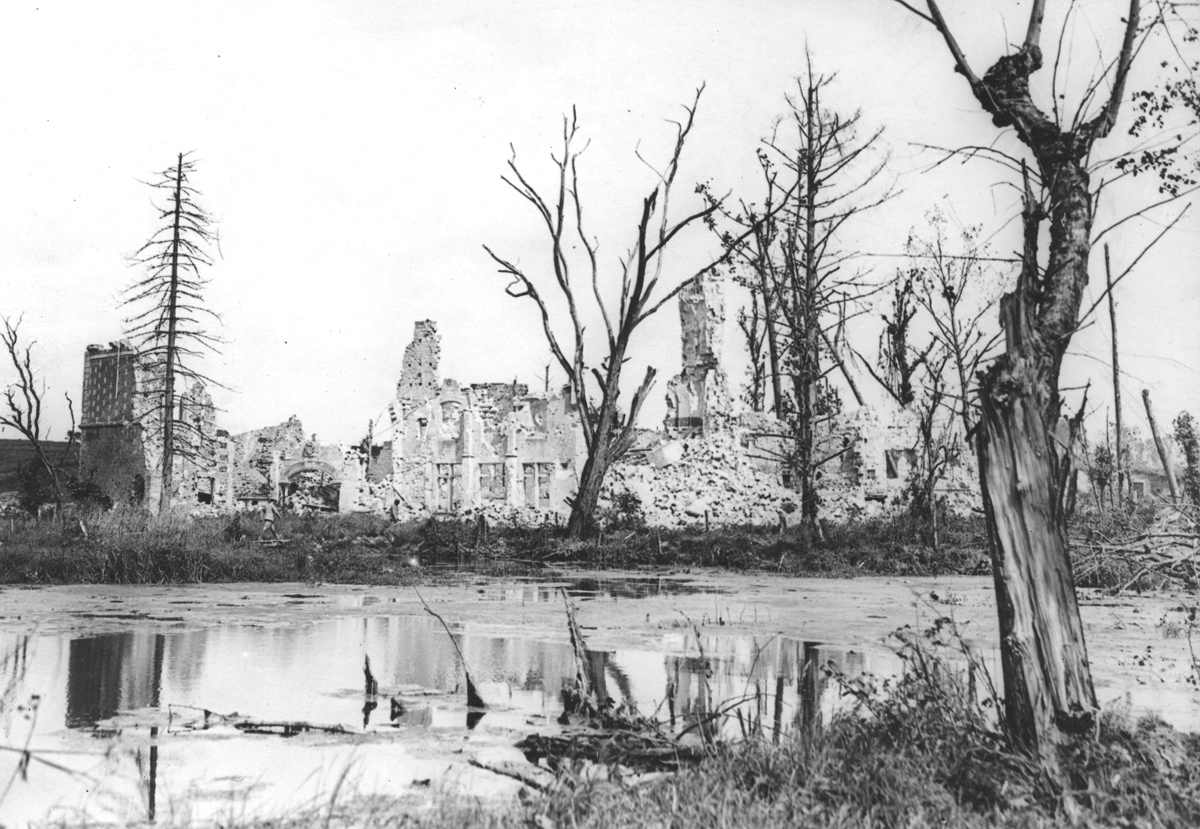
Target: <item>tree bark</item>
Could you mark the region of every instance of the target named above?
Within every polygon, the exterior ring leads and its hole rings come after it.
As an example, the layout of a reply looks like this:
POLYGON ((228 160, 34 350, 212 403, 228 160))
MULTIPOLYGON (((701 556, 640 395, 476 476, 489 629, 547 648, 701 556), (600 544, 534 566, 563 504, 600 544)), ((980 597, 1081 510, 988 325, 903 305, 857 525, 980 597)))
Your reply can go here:
POLYGON ((980 478, 988 527, 999 616, 1007 730, 1018 743, 1039 754, 1051 766, 1057 768, 1054 747, 1060 734, 1081 734, 1092 728, 1097 708, 1061 518, 1056 509, 1056 461, 1033 390, 1036 368, 1027 359, 1004 360, 1001 369, 990 374, 982 391, 979 445, 980 478))

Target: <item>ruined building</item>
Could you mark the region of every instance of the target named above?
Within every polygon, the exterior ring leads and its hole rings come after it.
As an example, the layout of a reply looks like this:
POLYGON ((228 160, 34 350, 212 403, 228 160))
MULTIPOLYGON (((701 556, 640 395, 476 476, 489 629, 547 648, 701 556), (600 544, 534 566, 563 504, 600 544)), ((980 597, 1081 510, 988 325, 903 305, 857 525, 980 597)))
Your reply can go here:
MULTIPOLYGON (((155 409, 152 392, 155 382, 153 371, 126 341, 90 346, 86 349, 80 419, 80 477, 98 485, 115 504, 129 504, 157 508, 161 484, 161 412, 155 409)), ((185 507, 204 505, 227 508, 233 505, 233 466, 228 432, 217 428, 212 400, 202 383, 196 383, 179 397, 178 417, 186 425, 179 429, 173 472, 175 491, 172 502, 185 507)))
MULTIPOLYGON (((440 341, 434 321, 416 322, 413 341, 405 351, 395 400, 391 405, 391 441, 371 449, 369 456, 390 458, 391 476, 369 459, 362 508, 386 509, 397 501, 401 517, 482 512, 531 522, 566 516, 586 454, 576 408, 565 389, 562 395, 535 393, 516 383, 484 383, 465 386, 439 375, 440 341)), ((642 430, 632 452, 609 471, 601 507, 630 502, 625 493, 634 495, 647 521, 658 526, 695 522, 774 524, 797 508, 798 498, 789 475, 787 426, 768 414, 736 411, 723 363, 724 295, 722 281, 711 276, 686 287, 679 295, 682 371, 667 384, 667 414, 661 430, 642 430)), ((918 426, 911 413, 863 407, 843 414, 821 428, 822 445, 845 449, 818 473, 823 515, 836 521, 880 513, 900 505, 917 460, 918 426)), ((973 470, 966 462, 952 469, 937 491, 959 509, 969 508, 977 496, 973 470)))
POLYGON ((384 497, 404 516, 456 513, 468 510, 518 510, 526 508, 548 513, 566 513, 566 498, 574 492, 577 483, 576 468, 582 461, 583 444, 575 407, 567 397, 533 393, 524 385, 515 383, 479 383, 465 386, 439 375, 440 340, 434 321, 416 322, 413 341, 405 350, 396 398, 389 407, 391 477, 384 497))
MULTIPOLYGON (((324 444, 305 434, 298 418, 231 437, 216 427, 213 406, 203 387, 191 388, 181 403, 181 413, 201 440, 176 461, 177 504, 249 507, 277 497, 295 509, 388 512, 402 519, 481 513, 498 519, 532 523, 565 518, 586 456, 578 409, 568 390, 556 395, 514 382, 464 384, 440 376, 440 338, 434 321, 415 322, 413 339, 404 352, 394 398, 387 406, 389 423, 373 424, 360 444, 324 444)), ((769 414, 739 411, 730 391, 723 352, 725 305, 722 280, 710 275, 679 292, 682 371, 667 383, 667 413, 661 429, 640 431, 632 451, 608 472, 601 509, 637 507, 649 524, 776 524, 796 511, 799 499, 790 476, 788 427, 769 414)), ((157 504, 159 449, 151 436, 159 433, 147 403, 148 372, 125 343, 89 347, 85 360, 81 460, 84 477, 90 474, 116 502, 157 504)), ((839 414, 818 427, 821 452, 832 457, 817 473, 822 515, 835 521, 876 514, 901 506, 919 456, 918 423, 910 411, 863 407, 839 414)), ((973 459, 969 450, 939 485, 936 493, 962 512, 978 501, 973 459)))

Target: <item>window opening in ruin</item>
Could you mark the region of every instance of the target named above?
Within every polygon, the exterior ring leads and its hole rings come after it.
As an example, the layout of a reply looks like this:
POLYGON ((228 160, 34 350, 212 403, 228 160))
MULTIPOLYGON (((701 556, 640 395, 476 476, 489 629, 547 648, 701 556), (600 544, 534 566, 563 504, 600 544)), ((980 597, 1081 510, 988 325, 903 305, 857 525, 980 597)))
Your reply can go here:
POLYGON ((481 463, 479 467, 481 496, 484 500, 503 501, 506 497, 506 486, 505 465, 501 463, 481 463))
POLYGON ((462 463, 450 463, 448 464, 437 464, 437 487, 436 498, 438 511, 455 512, 461 507, 461 483, 462 463))
POLYGON ((841 455, 840 462, 840 470, 843 477, 848 484, 852 486, 858 486, 860 482, 859 477, 859 458, 856 452, 852 450, 847 450, 841 455))
POLYGON ((789 487, 792 485, 793 477, 792 470, 786 466, 781 469, 781 482, 784 487, 789 487))
POLYGON ((197 502, 201 504, 213 504, 215 487, 215 478, 209 477, 199 479, 197 486, 197 502))
POLYGON ((1141 481, 1133 481, 1133 494, 1135 499, 1139 500, 1145 495, 1145 484, 1141 481))
POLYGON ((875 481, 877 476, 876 471, 874 468, 866 470, 866 479, 869 481, 875 481))
POLYGON ((523 464, 523 471, 525 504, 528 506, 536 506, 538 502, 537 495, 537 485, 536 464, 523 464))
POLYGON ((419 417, 417 421, 419 429, 419 437, 422 441, 426 439, 426 432, 428 424, 428 419, 424 417, 419 417))
POLYGON ((140 473, 134 476, 131 487, 130 502, 134 505, 139 505, 143 503, 145 496, 145 479, 140 473))
POLYGON ((545 509, 549 509, 550 505, 550 483, 554 464, 546 463, 537 464, 538 470, 538 507, 545 509))
POLYGON ((553 463, 528 463, 523 465, 525 500, 526 505, 549 510, 551 503, 550 483, 553 473, 553 463))
POLYGON ((889 449, 885 451, 886 477, 889 479, 895 479, 899 478, 899 462, 900 450, 889 449))

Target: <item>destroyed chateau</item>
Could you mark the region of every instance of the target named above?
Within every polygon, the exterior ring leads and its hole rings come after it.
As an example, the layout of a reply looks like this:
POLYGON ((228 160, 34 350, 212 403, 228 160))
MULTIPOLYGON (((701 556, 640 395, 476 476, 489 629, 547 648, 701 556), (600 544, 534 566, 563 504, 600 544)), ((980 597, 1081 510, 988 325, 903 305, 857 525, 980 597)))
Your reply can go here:
MULTIPOLYGON (((434 321, 417 321, 412 342, 405 350, 388 424, 372 424, 373 433, 357 445, 324 444, 305 434, 299 419, 233 436, 218 427, 210 395, 197 383, 179 401, 179 418, 187 423, 188 446, 176 456, 174 504, 193 510, 250 508, 272 496, 297 509, 388 513, 401 519, 482 514, 494 520, 536 523, 565 519, 586 455, 577 405, 568 393, 536 392, 519 383, 462 383, 440 376, 440 337, 434 321)), ((679 295, 683 370, 667 384, 667 415, 660 430, 641 430, 632 451, 609 471, 602 508, 638 509, 650 525, 669 526, 691 523, 776 524, 795 511, 798 500, 788 469, 786 426, 767 413, 739 411, 722 360, 725 314, 722 282, 712 277, 691 285, 679 295)), ((86 349, 81 427, 81 468, 115 503, 154 506, 158 499, 161 430, 147 404, 147 371, 126 343, 86 349)), ((822 515, 837 520, 877 514, 902 505, 919 444, 915 419, 908 412, 864 407, 837 415, 823 426, 822 443, 839 448, 818 475, 822 515)), ((973 506, 978 490, 971 453, 965 451, 937 488, 955 510, 973 506)))

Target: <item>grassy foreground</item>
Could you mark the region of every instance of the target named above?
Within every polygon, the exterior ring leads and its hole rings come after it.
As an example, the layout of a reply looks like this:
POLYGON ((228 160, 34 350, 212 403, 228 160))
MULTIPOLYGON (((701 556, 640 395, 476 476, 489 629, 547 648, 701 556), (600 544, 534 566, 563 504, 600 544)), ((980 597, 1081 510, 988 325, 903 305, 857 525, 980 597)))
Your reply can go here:
POLYGON ((13 520, 0 521, 0 583, 121 583, 144 584, 250 581, 272 582, 301 580, 374 584, 405 584, 423 577, 413 565, 449 565, 511 573, 552 565, 576 565, 600 568, 659 568, 720 567, 738 570, 771 570, 790 575, 847 577, 857 575, 942 575, 986 571, 984 528, 978 519, 958 519, 943 531, 944 544, 937 553, 922 542, 922 528, 904 516, 828 527, 825 542, 806 546, 797 531, 754 527, 656 530, 638 526, 617 526, 586 542, 568 542, 559 527, 489 526, 473 521, 434 521, 396 525, 374 515, 284 516, 277 524, 283 543, 258 544, 261 522, 252 516, 152 517, 141 511, 119 509, 60 524, 13 520))

